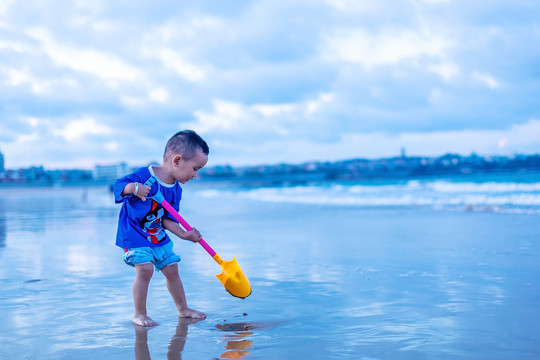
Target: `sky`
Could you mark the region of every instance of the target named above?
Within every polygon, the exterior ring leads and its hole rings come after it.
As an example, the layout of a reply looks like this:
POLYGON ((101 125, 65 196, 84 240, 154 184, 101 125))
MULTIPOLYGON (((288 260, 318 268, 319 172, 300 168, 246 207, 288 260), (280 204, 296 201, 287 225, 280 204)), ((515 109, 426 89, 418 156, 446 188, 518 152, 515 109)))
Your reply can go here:
POLYGON ((283 0, 237 1, 48 0, 28 1, 0 0, 0 152, 4 153, 6 169, 41 165, 47 168, 88 168, 124 161, 134 166, 161 161, 166 140, 179 130, 192 129, 198 132, 210 146, 209 166, 229 164, 236 166, 399 156, 403 147, 407 155, 438 156, 446 153, 492 155, 540 153, 540 2, 536 0, 283 0))

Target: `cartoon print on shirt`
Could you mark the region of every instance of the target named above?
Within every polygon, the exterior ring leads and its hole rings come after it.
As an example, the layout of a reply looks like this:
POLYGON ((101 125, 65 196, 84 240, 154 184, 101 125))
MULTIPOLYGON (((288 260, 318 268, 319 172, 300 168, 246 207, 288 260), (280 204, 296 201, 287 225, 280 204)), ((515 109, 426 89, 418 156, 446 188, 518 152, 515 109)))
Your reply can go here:
POLYGON ((144 232, 148 233, 147 240, 153 243, 153 244, 157 244, 162 241, 165 240, 166 234, 162 226, 162 218, 164 214, 164 210, 162 207, 158 207, 158 203, 154 200, 152 200, 151 209, 144 217, 141 221, 140 225, 144 232))

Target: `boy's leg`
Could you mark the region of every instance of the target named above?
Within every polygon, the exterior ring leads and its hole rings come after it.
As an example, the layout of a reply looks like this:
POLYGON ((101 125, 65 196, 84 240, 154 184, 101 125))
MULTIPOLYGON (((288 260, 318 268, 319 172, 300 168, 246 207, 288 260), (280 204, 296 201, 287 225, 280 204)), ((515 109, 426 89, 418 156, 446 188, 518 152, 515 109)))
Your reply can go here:
POLYGON ((154 271, 154 265, 151 263, 144 264, 135 264, 136 274, 133 284, 133 296, 135 311, 132 322, 137 325, 142 326, 152 326, 159 325, 148 316, 146 306, 149 283, 154 271))
POLYGON ((191 309, 188 307, 182 282, 179 276, 178 269, 178 264, 176 263, 163 267, 161 270, 166 278, 167 287, 177 307, 179 317, 196 318, 202 319, 206 317, 204 313, 191 309))

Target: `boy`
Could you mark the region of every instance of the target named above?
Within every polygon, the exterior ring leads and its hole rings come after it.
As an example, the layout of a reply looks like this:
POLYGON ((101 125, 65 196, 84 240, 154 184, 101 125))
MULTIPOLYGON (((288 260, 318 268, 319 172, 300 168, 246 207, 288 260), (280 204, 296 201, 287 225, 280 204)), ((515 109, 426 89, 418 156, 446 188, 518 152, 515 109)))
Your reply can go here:
POLYGON ((205 141, 191 129, 175 133, 166 144, 162 167, 151 165, 147 168, 142 168, 116 181, 114 188, 115 203, 123 203, 119 217, 116 245, 125 249, 124 260, 126 264, 135 267, 136 273, 133 284, 134 316, 132 322, 140 326, 154 326, 158 324, 147 315, 146 302, 149 283, 155 269, 162 272, 166 278, 167 287, 176 305, 179 317, 197 318, 201 319, 207 317, 204 313, 188 308, 183 286, 178 271, 178 264, 180 257, 174 253, 172 241, 164 230, 166 229, 181 238, 195 243, 200 241, 202 237, 198 230, 186 231, 154 200, 146 199, 152 187, 143 185, 152 175, 156 178, 161 192, 167 201, 178 211, 182 190, 180 183, 184 184, 195 177, 200 169, 207 164, 209 149, 205 141))

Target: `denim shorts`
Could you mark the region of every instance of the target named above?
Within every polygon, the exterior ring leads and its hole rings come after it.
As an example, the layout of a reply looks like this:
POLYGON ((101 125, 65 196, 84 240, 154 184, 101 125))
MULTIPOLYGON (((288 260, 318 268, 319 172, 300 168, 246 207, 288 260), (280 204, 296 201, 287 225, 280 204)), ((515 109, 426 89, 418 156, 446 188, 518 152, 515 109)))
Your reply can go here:
POLYGON ((123 259, 125 263, 131 266, 140 265, 148 263, 153 263, 156 270, 159 271, 165 266, 177 263, 181 260, 179 256, 173 252, 173 242, 169 241, 168 243, 162 246, 148 247, 141 247, 129 249, 124 255, 123 259))

